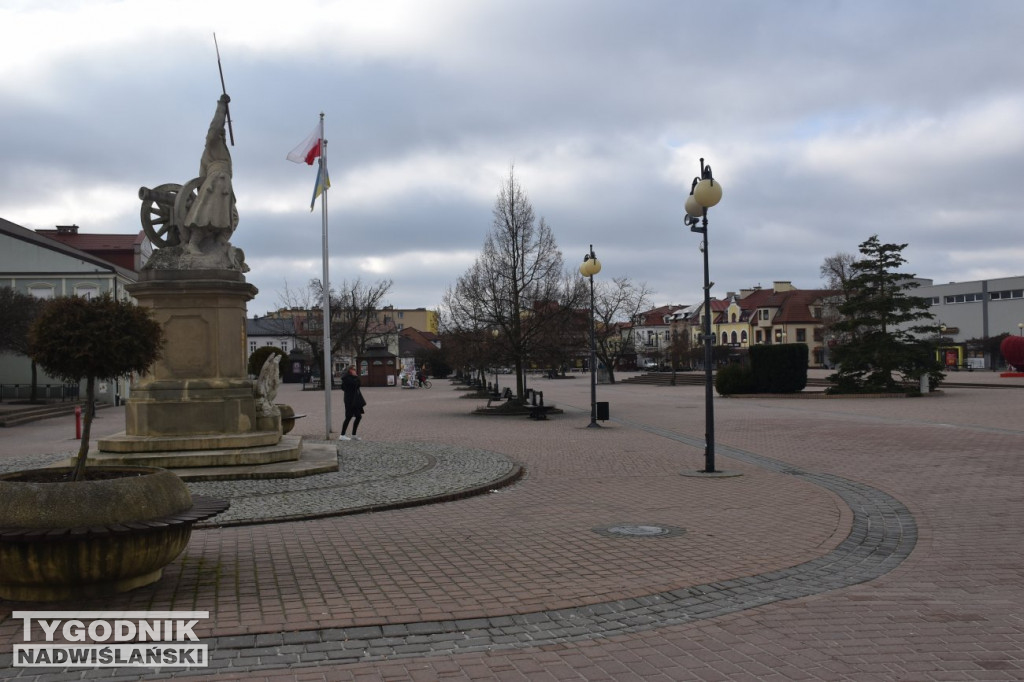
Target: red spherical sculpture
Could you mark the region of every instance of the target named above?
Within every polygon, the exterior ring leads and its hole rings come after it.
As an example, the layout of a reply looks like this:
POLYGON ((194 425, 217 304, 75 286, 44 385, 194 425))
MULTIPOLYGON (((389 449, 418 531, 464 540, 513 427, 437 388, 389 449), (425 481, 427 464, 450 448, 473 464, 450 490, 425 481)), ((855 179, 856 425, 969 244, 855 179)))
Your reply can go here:
POLYGON ((1019 371, 1024 370, 1024 336, 1008 336, 1000 343, 1000 351, 1007 363, 1011 365, 1019 371))

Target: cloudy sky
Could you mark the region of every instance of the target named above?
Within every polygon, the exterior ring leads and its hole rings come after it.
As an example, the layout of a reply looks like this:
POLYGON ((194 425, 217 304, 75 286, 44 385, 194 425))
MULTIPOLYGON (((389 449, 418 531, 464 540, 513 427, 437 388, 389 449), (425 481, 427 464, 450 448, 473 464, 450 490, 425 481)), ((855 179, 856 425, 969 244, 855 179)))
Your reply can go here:
POLYGON ((549 221, 568 266, 575 268, 591 242, 604 267, 599 277, 625 276, 649 284, 656 304, 697 302, 703 271, 698 239, 682 223, 684 198, 704 156, 724 188, 724 199, 710 214, 710 263, 715 295, 784 279, 801 288, 817 288, 822 259, 877 234, 886 242, 906 242, 907 271, 942 282, 1024 274, 1024 190, 1024 3, 1017 0, 936 1, 860 0, 382 0, 371 2, 177 0, 166 5, 139 0, 0 0, 0 217, 33 229, 74 223, 86 232, 134 233, 140 229, 138 187, 190 181, 197 174, 204 136, 221 89, 212 36, 217 33, 234 124, 234 182, 241 222, 231 241, 244 250, 259 294, 248 310, 259 315, 277 307, 286 284, 296 289, 321 273, 321 217, 308 209, 316 170, 284 159, 325 113, 332 190, 329 195, 330 280, 393 278, 390 302, 398 307, 436 307, 444 290, 469 267, 483 243, 500 183, 512 164, 538 215, 549 221))

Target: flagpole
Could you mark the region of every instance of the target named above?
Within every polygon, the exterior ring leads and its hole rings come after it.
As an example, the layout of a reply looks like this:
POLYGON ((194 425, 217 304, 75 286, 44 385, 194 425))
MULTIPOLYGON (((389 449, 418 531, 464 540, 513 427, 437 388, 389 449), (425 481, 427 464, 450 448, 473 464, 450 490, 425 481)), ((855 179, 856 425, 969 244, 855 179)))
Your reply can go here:
POLYGON ((324 388, 325 408, 326 439, 331 440, 332 424, 331 395, 333 384, 333 368, 330 337, 330 299, 328 234, 327 179, 326 152, 327 142, 324 135, 324 113, 320 112, 320 148, 319 165, 320 181, 323 186, 321 198, 322 216, 322 238, 323 298, 322 303, 323 325, 323 357, 324 375, 322 383, 324 388))

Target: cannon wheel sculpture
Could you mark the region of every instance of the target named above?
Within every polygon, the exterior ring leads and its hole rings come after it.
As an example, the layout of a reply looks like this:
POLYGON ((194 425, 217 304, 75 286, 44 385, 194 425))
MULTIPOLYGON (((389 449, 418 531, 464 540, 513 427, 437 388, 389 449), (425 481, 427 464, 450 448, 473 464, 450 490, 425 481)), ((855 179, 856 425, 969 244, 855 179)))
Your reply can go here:
POLYGON ((180 227, 183 223, 192 204, 198 194, 198 188, 201 184, 199 178, 194 178, 183 186, 176 183, 166 183, 151 189, 142 186, 139 191, 139 197, 142 201, 141 212, 141 223, 146 234, 154 245, 159 248, 176 246, 181 242, 180 227))

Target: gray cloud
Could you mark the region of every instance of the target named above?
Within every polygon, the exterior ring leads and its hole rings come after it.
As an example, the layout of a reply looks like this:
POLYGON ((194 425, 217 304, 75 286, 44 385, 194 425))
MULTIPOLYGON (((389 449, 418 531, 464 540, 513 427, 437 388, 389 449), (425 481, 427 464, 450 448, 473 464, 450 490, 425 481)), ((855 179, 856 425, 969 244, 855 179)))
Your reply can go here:
POLYGON ((887 241, 909 242, 907 270, 942 281, 1021 273, 1017 227, 1022 205, 1017 179, 1024 173, 1024 75, 1016 55, 1024 6, 1013 0, 974 3, 792 2, 565 1, 467 2, 324 3, 302 0, 271 8, 257 3, 185 3, 171 16, 152 16, 123 3, 94 1, 42 8, 0 9, 0 38, 28 67, 0 66, 0 216, 35 229, 73 221, 89 231, 133 232, 139 229, 137 187, 186 181, 197 172, 202 141, 219 89, 210 33, 217 30, 235 125, 235 182, 242 221, 234 239, 254 266, 249 277, 262 291, 249 310, 260 315, 277 306, 279 290, 320 275, 320 214, 308 209, 316 169, 285 162, 284 156, 326 113, 331 177, 331 279, 391 277, 395 306, 434 306, 482 245, 500 179, 511 165, 573 267, 592 243, 608 275, 648 282, 658 303, 693 303, 701 294, 700 239, 682 224, 683 200, 703 155, 726 190, 723 202, 711 212, 710 255, 716 294, 784 278, 803 288, 818 286, 820 261, 877 233, 887 241))

